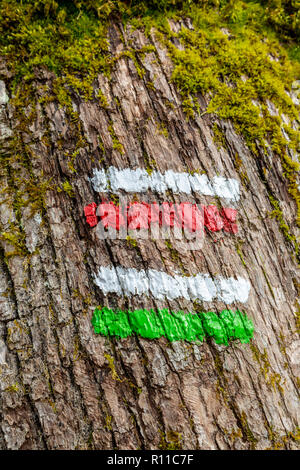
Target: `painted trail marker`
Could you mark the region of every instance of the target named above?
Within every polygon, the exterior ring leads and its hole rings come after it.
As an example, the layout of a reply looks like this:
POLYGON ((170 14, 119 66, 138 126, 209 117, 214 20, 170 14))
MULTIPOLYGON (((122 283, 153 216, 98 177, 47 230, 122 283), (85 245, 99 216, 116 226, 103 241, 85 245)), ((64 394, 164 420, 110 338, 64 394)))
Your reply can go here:
POLYGON ((214 279, 208 274, 199 273, 195 276, 171 276, 164 272, 151 269, 147 270, 139 270, 132 268, 102 266, 94 276, 95 284, 102 290, 104 294, 110 293, 114 293, 127 296, 140 295, 152 296, 157 299, 161 300, 165 299, 172 300, 179 298, 184 298, 192 301, 196 300, 210 302, 214 300, 218 300, 230 305, 235 302, 246 302, 248 298, 250 289, 250 284, 248 280, 240 277, 236 279, 232 277, 228 278, 218 277, 214 279))
MULTIPOLYGON (((206 337, 213 337, 217 344, 227 344, 230 339, 239 339, 242 343, 249 342, 254 330, 252 321, 239 311, 224 310, 218 315, 212 312, 196 313, 170 312, 166 309, 156 311, 152 310, 115 311, 105 307, 94 311, 92 322, 96 333, 108 336, 116 336, 122 338, 137 334, 144 338, 152 339, 164 336, 171 341, 180 340, 202 340, 206 337)), ((241 277, 212 277, 207 273, 199 273, 194 276, 169 275, 164 272, 152 269, 140 270, 118 266, 102 266, 94 274, 94 281, 104 294, 114 293, 121 297, 146 296, 161 300, 172 300, 182 298, 191 301, 211 302, 216 300, 228 305, 238 302, 245 303, 248 299, 251 285, 249 281, 241 277)), ((125 191, 127 193, 144 193, 148 191, 163 193, 170 191, 176 194, 188 195, 193 193, 222 198, 228 201, 238 202, 240 197, 239 183, 236 179, 217 176, 210 179, 204 174, 168 171, 164 173, 155 170, 150 174, 144 169, 119 169, 112 166, 107 169, 95 169, 90 180, 95 191, 101 193, 125 191)), ((125 212, 111 202, 98 205, 94 203, 87 205, 84 210, 87 222, 92 228, 101 222, 106 230, 112 228, 118 230, 133 223, 135 229, 148 229, 151 223, 157 222, 161 225, 188 227, 192 231, 197 231, 197 222, 202 231, 204 226, 212 232, 222 230, 232 233, 237 233, 236 217, 238 210, 228 207, 220 210, 214 205, 207 206, 193 204, 190 220, 178 217, 178 213, 186 203, 175 204, 168 202, 163 203, 162 215, 157 215, 151 206, 156 203, 130 203, 125 206, 125 212)))

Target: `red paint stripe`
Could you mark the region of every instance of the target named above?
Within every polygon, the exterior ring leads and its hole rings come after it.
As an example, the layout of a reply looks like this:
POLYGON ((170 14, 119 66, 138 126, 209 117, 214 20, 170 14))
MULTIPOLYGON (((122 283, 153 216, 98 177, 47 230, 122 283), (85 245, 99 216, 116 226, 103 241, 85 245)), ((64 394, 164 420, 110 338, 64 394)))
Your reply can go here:
POLYGON ((122 227, 126 227, 126 218, 129 229, 148 229, 151 223, 158 223, 162 226, 177 227, 186 227, 191 231, 196 231, 201 229, 203 225, 210 231, 215 232, 222 230, 229 233, 237 233, 238 227, 236 223, 237 213, 237 209, 227 208, 223 208, 220 212, 215 205, 201 206, 201 211, 196 204, 186 203, 175 204, 166 202, 162 203, 162 211, 156 203, 149 204, 144 202, 133 202, 126 207, 126 214, 120 213, 120 207, 111 202, 100 203, 97 210, 97 206, 94 202, 84 208, 84 213, 86 217, 86 222, 92 227, 96 226, 100 220, 105 228, 111 227, 118 230, 122 227))

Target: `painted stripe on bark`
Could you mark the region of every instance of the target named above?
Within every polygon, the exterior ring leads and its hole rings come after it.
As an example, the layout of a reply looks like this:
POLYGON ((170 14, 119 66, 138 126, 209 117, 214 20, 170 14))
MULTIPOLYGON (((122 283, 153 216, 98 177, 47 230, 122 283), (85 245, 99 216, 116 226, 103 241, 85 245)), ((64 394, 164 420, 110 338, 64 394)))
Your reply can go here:
POLYGON ((164 272, 151 269, 147 270, 139 270, 132 268, 102 266, 94 276, 95 284, 102 290, 104 294, 115 293, 121 296, 144 295, 151 295, 157 299, 167 299, 172 300, 183 297, 188 300, 197 300, 209 302, 215 300, 220 300, 226 304, 230 304, 236 302, 246 302, 248 298, 250 290, 250 282, 242 277, 234 278, 224 278, 220 276, 212 279, 210 275, 201 273, 191 277, 177 275, 171 276, 164 272))
POLYGON ((228 341, 239 339, 241 343, 248 343, 253 336, 254 327, 252 321, 244 314, 239 311, 224 310, 218 315, 213 312, 184 313, 183 311, 174 312, 167 309, 149 310, 142 309, 131 311, 129 310, 123 311, 119 309, 115 310, 104 307, 102 309, 96 308, 93 314, 92 321, 95 333, 107 336, 115 336, 123 338, 136 334, 144 338, 155 339, 162 337, 166 337, 169 341, 177 341, 181 340, 194 341, 203 341, 205 337, 213 337, 217 344, 223 344, 228 345, 228 341))
POLYGON ((119 230, 123 227, 127 227, 130 229, 146 229, 150 228, 151 223, 159 223, 160 226, 169 227, 177 227, 186 228, 193 232, 203 230, 203 226, 213 232, 223 230, 230 233, 237 233, 238 229, 236 222, 237 210, 230 208, 223 208, 220 212, 215 205, 208 205, 208 206, 193 204, 184 202, 179 204, 164 202, 160 205, 156 203, 149 204, 144 202, 140 203, 136 202, 132 203, 123 208, 111 202, 105 203, 97 204, 93 202, 83 208, 87 222, 92 228, 98 224, 99 218, 105 228, 111 227, 119 230))
POLYGON ((148 174, 146 170, 140 168, 133 170, 129 168, 121 169, 112 166, 106 171, 103 169, 94 169, 91 182, 95 191, 99 192, 103 192, 123 190, 130 193, 143 192, 150 190, 163 193, 170 189, 175 193, 181 193, 190 194, 193 192, 209 196, 216 196, 230 200, 238 201, 240 197, 239 190, 239 182, 235 179, 216 176, 209 180, 206 174, 192 174, 184 172, 176 172, 169 170, 163 174, 157 171, 148 174))

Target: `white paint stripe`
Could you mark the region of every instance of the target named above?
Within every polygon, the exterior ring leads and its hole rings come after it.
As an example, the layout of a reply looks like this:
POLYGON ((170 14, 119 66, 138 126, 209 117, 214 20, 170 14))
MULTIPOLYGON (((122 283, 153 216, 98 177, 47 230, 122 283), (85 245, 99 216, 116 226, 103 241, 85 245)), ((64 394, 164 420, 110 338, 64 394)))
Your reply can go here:
POLYGON ((157 299, 162 299, 166 298, 170 300, 182 297, 188 300, 197 300, 209 302, 213 300, 219 300, 227 304, 235 302, 246 302, 250 291, 250 282, 243 278, 225 278, 219 277, 212 279, 209 274, 199 274, 189 277, 176 275, 171 276, 163 272, 150 269, 146 271, 132 268, 114 267, 100 267, 94 278, 95 283, 105 294, 110 293, 115 293, 119 295, 151 295, 157 299))
POLYGON ((129 168, 121 169, 111 166, 107 171, 94 169, 91 180, 94 190, 98 192, 102 192, 124 190, 127 192, 144 192, 149 189, 153 191, 164 192, 171 189, 174 193, 184 193, 189 194, 193 192, 199 193, 210 196, 216 196, 236 201, 239 200, 239 182, 235 179, 229 179, 219 176, 214 177, 210 182, 206 174, 200 175, 196 173, 192 175, 185 172, 178 173, 168 170, 163 174, 157 171, 153 171, 150 176, 145 169, 140 169, 133 170, 129 168))

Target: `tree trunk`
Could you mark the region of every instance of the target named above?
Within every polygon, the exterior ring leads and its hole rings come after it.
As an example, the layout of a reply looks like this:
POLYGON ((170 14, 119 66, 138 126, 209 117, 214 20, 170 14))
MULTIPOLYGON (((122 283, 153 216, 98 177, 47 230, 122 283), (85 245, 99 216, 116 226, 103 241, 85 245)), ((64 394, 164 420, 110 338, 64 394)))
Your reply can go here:
MULTIPOLYGON (((283 169, 280 160, 263 152, 255 157, 229 121, 218 121, 215 116, 205 114, 186 120, 180 95, 170 80, 173 65, 164 47, 153 33, 148 39, 141 31, 112 25, 109 32, 110 53, 120 56, 109 79, 100 73, 94 90, 101 89, 107 100, 107 107, 95 99, 84 100, 73 90, 71 104, 78 120, 55 100, 45 99, 46 93, 53 86, 54 74, 38 69, 33 85, 9 93, 11 76, 1 67, 1 138, 2 156, 1 173, 0 358, 1 408, 0 449, 256 449, 297 447, 299 348, 297 325, 297 266, 292 249, 272 212, 269 195, 278 200, 287 220, 293 225, 296 209, 282 177, 283 169), (101 203, 103 195, 94 190, 90 180, 94 170, 110 167, 182 172, 199 171, 211 178, 217 175, 237 179, 240 184, 241 200, 230 205, 238 210, 238 234, 206 231, 203 249, 199 250, 180 250, 165 240, 99 239, 95 230, 86 223, 84 207, 92 202, 101 203), (134 335, 124 338, 95 334, 90 320, 97 305, 131 310, 167 307, 173 310, 219 312, 227 308, 244 311, 254 324, 254 337, 248 345, 233 340, 227 347, 207 338, 203 342, 169 341, 165 338, 149 339, 134 335), (196 304, 184 298, 158 300, 152 295, 122 295, 104 292, 94 283, 94 275, 101 266, 119 266, 141 270, 151 269, 185 277, 201 273, 249 280, 251 287, 247 302, 227 305, 219 299, 196 304), (121 54, 128 42, 136 51, 149 44, 156 49, 137 56, 136 60, 121 54), (213 128, 216 121, 223 133, 223 146, 215 142, 213 128)), ((152 200, 186 202, 195 198, 169 193, 152 195, 152 200)), ((218 202, 214 196, 200 195, 195 202, 207 205, 218 202)), ((205 111, 207 98, 199 96, 200 108, 205 111)), ((142 196, 130 194, 128 200, 142 200, 142 196)), ((171 25, 180 29, 184 21, 171 25)))

